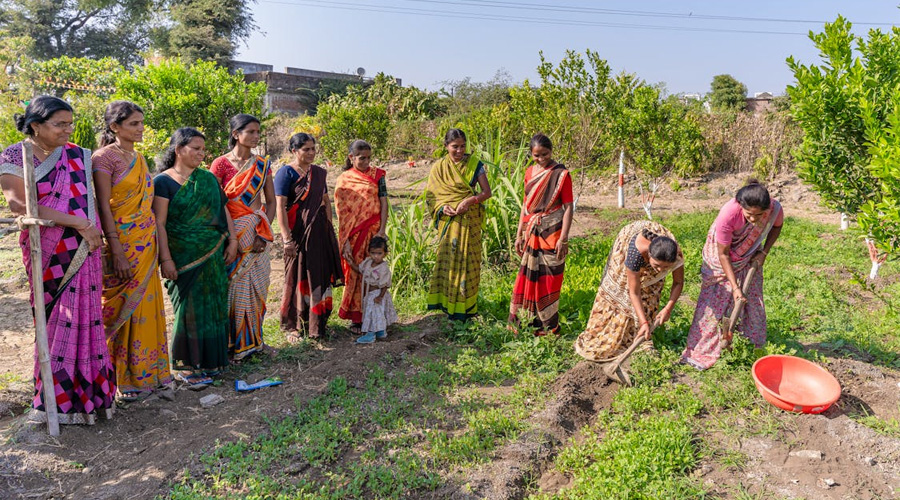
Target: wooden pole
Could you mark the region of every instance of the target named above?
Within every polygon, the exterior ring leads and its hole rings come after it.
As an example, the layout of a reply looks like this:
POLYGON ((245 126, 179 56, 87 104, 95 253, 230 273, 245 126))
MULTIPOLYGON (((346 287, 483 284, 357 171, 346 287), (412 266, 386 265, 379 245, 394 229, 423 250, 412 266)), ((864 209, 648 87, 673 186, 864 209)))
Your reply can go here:
MULTIPOLYGON (((35 327, 35 338, 44 397, 44 406, 47 417, 49 435, 56 436, 60 434, 54 383, 50 361, 50 355, 46 324, 42 263, 41 236, 38 224, 29 228, 30 251, 35 327)), ((23 141, 24 182, 26 197, 26 214, 29 219, 38 219, 38 208, 32 144, 27 141, 23 141)))

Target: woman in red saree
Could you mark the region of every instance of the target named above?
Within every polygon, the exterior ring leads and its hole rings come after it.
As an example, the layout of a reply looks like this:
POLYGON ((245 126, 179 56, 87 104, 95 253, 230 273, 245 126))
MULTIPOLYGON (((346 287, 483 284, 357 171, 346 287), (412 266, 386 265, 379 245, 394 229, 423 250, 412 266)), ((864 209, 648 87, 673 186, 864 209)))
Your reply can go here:
POLYGON ((509 321, 514 327, 520 323, 519 313, 524 312, 531 321, 531 326, 535 328, 535 336, 558 332, 559 326, 558 302, 564 275, 565 259, 568 252, 568 237, 573 215, 573 198, 571 178, 566 168, 552 159, 552 144, 549 138, 542 134, 537 134, 531 138, 530 147, 534 163, 525 173, 525 195, 515 243, 517 252, 522 256, 520 269, 514 285, 510 308, 509 321))
POLYGON ((366 141, 357 140, 350 144, 344 171, 338 178, 335 193, 335 203, 339 224, 338 242, 342 253, 342 267, 345 278, 345 287, 339 311, 339 316, 352 322, 351 331, 359 334, 362 321, 361 288, 362 276, 353 269, 350 262, 358 266, 367 256, 369 243, 374 236, 384 237, 388 210, 387 192, 384 169, 370 167, 372 148, 366 141))
MULTIPOLYGON (((23 115, 16 115, 16 127, 33 146, 34 180, 37 188, 38 218, 55 221, 55 226, 28 229, 22 232, 20 242, 29 283, 33 284, 29 231, 40 231, 43 287, 52 381, 42 380, 36 355, 34 373, 35 391, 32 405, 38 418, 46 419, 43 384, 50 383, 55 387, 59 424, 94 424, 97 417, 110 418, 115 408, 116 379, 106 342, 101 305, 103 279, 100 247, 102 243, 93 191, 91 152, 67 142, 73 130, 73 109, 63 100, 50 96, 40 96, 30 102, 23 115)), ((0 155, 0 186, 12 212, 18 215, 25 215, 25 197, 23 141, 8 147, 0 155)))
POLYGON ((231 137, 228 144, 233 148, 228 154, 219 157, 212 163, 210 170, 220 182, 228 199, 226 207, 234 222, 238 247, 236 261, 227 267, 229 282, 228 300, 229 306, 229 352, 234 360, 238 361, 265 348, 262 331, 270 280, 271 265, 269 255, 266 251, 266 245, 274 240, 270 224, 276 212, 274 185, 268 159, 250 153, 258 144, 260 133, 260 121, 252 115, 239 114, 231 118, 231 137))

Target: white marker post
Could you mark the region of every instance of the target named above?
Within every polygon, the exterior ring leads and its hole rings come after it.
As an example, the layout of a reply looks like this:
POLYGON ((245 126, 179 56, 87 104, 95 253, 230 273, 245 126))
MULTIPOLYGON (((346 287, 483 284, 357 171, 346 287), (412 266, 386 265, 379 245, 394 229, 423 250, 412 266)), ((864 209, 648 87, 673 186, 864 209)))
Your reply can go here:
POLYGON ((840 229, 843 230, 847 230, 849 229, 850 221, 850 217, 845 213, 840 213, 840 229))
POLYGON ((624 149, 620 153, 619 165, 618 178, 618 208, 625 208, 624 179, 625 168, 624 165, 624 149))
POLYGON ((50 361, 49 344, 47 335, 43 280, 41 240, 39 225, 34 222, 39 216, 38 209, 37 194, 32 145, 27 141, 23 141, 24 180, 26 199, 26 225, 30 221, 28 233, 29 234, 32 283, 35 326, 35 338, 44 398, 44 407, 47 417, 48 429, 50 436, 56 436, 60 434, 55 388, 50 361))

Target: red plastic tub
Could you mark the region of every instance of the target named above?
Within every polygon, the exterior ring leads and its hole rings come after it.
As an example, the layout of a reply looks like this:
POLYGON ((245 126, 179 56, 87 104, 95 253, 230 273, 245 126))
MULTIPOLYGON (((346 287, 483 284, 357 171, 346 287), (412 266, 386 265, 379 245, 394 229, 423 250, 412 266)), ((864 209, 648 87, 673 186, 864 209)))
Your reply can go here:
POLYGON ((775 406, 788 411, 817 414, 825 411, 840 397, 841 389, 839 382, 827 370, 812 362, 795 356, 779 355, 769 355, 761 358, 755 362, 752 368, 752 374, 756 387, 765 399, 775 406))

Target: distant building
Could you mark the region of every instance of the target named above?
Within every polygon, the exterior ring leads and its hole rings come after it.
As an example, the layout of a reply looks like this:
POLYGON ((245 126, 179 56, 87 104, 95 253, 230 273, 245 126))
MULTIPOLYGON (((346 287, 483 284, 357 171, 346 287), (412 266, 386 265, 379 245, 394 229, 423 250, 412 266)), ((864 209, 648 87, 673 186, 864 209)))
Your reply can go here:
POLYGON ((774 100, 773 94, 769 92, 759 92, 754 94, 754 97, 747 97, 745 100, 745 109, 750 112, 755 113, 759 113, 772 111, 772 112, 776 111, 773 100, 774 100))
MULTIPOLYGON (((365 85, 371 82, 371 78, 364 77, 366 71, 361 68, 354 74, 331 72, 289 67, 285 67, 283 72, 274 72, 273 66, 249 62, 233 61, 232 65, 235 70, 239 69, 243 71, 245 82, 265 82, 267 89, 264 104, 265 112, 279 112, 291 114, 300 114, 312 111, 315 107, 318 100, 317 90, 326 82, 353 82, 365 85)), ((398 85, 401 79, 397 79, 398 85)))

